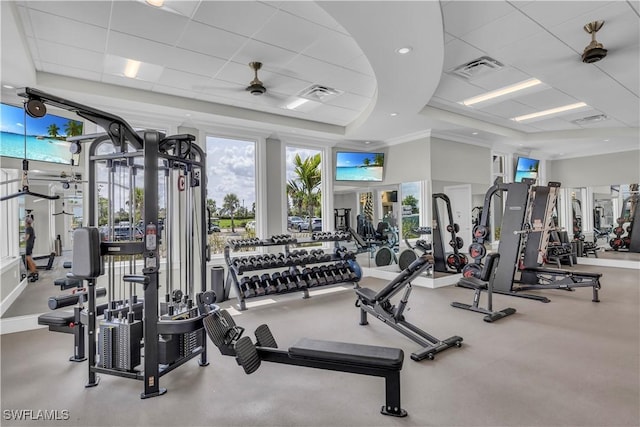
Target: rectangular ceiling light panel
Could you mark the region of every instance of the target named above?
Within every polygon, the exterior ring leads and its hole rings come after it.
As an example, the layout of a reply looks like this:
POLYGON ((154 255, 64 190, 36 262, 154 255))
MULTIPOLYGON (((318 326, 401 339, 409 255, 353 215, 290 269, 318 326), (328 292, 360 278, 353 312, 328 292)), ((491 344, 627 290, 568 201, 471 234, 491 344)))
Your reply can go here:
POLYGON ((487 92, 483 94, 469 98, 460 102, 462 104, 466 106, 470 106, 512 94, 541 85, 542 85, 542 81, 532 78, 524 81, 495 90, 487 92))

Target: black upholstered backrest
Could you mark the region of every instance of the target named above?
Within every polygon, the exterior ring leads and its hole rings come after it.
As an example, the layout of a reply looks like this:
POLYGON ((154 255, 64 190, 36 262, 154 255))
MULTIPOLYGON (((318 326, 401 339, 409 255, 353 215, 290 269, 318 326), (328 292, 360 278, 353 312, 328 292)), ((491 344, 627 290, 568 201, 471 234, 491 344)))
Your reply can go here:
POLYGON ((485 282, 488 282, 491 278, 493 272, 497 266, 500 256, 499 252, 494 252, 487 255, 480 279, 485 282))
POLYGON ((100 234, 98 228, 94 227, 82 227, 75 230, 73 236, 73 246, 72 265, 71 272, 73 276, 84 279, 93 279, 98 277, 104 273, 101 255, 100 244, 100 234))
POLYGON ((391 298, 403 286, 408 283, 416 277, 429 266, 432 260, 431 256, 426 254, 419 257, 414 261, 394 279, 375 295, 375 301, 382 301, 391 298))

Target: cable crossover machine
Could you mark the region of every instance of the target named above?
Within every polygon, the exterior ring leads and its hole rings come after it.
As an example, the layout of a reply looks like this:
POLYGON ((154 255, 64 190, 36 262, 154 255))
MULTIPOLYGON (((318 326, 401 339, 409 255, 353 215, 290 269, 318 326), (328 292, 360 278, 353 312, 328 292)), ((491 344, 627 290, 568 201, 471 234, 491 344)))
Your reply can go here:
POLYGON ((105 133, 75 137, 75 143, 88 146, 88 226, 77 229, 74 234, 71 276, 88 281, 86 318, 88 350, 88 387, 99 385, 99 373, 144 381, 141 399, 165 394, 166 389, 160 387, 159 378, 198 356, 200 366, 207 366, 206 335, 203 325, 203 304, 214 304, 215 294, 206 291, 207 227, 205 218, 206 190, 202 175, 206 169, 204 152, 195 142, 195 137, 188 134, 168 136, 156 130, 136 131, 121 117, 27 87, 20 95, 28 99, 24 106, 44 110, 45 103, 73 112, 103 128, 105 133), (98 282, 107 289, 107 304, 96 305, 96 286, 98 282), (126 222, 116 220, 128 217, 126 222), (120 233, 124 227, 129 233, 120 233))

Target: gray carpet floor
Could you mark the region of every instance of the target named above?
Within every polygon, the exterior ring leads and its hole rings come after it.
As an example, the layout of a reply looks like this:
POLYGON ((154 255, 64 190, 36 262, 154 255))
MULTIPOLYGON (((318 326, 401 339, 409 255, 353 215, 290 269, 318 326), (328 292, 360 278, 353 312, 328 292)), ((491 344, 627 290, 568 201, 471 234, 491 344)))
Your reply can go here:
MULTIPOLYGON (((285 348, 303 337, 403 348, 406 356, 402 373, 402 406, 410 414, 405 418, 386 417, 379 413, 384 397, 384 381, 380 378, 268 363, 263 363, 257 372, 247 376, 231 356, 222 356, 209 341, 209 367, 199 367, 196 358, 159 379, 168 392, 162 396, 141 400, 142 382, 103 374, 99 386, 86 389, 87 364, 66 361, 72 353, 73 337, 41 329, 2 335, 0 343, 2 426, 44 425, 81 426, 640 426, 640 274, 638 270, 580 266, 578 270, 603 272, 600 304, 591 302, 591 288, 537 292, 551 298, 550 304, 495 294, 494 308, 515 307, 518 313, 492 324, 483 322, 482 315, 450 307, 450 301, 471 302, 473 291, 451 286, 437 289, 413 288, 406 319, 441 339, 456 335, 464 337, 463 346, 437 354, 435 360, 416 362, 408 358, 418 345, 371 316, 369 326, 360 326, 353 290, 347 287, 303 301, 298 293, 278 296, 275 303, 252 307, 233 318, 250 333, 261 323, 268 323, 280 347, 285 348), (45 421, 36 417, 45 410, 58 412, 60 420, 45 421), (28 420, 15 420, 20 410, 32 410, 28 420)), ((380 290, 386 281, 366 277, 361 285, 380 290)))

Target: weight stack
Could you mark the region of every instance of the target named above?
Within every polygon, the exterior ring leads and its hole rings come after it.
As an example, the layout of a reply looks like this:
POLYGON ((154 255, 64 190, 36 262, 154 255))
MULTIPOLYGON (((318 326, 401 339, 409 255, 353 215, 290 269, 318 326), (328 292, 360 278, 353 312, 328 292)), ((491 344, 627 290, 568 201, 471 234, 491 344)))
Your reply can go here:
POLYGON ((108 323, 102 323, 99 328, 98 353, 100 357, 98 365, 103 368, 114 369, 115 349, 114 343, 117 328, 113 325, 108 323))
POLYGON ((141 342, 143 335, 142 321, 134 321, 130 323, 124 322, 119 324, 118 331, 118 363, 117 368, 121 370, 131 371, 141 363, 141 342))

